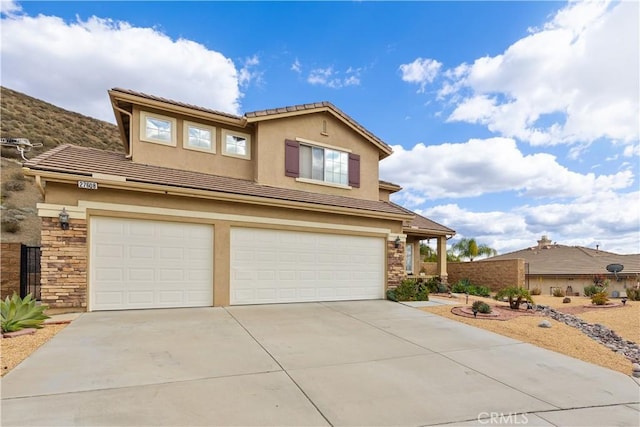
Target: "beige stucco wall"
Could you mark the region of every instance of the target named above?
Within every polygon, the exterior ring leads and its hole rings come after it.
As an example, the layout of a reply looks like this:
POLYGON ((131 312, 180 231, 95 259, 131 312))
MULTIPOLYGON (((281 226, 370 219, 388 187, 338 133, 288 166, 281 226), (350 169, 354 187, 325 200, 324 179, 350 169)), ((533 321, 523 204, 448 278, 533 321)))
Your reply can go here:
POLYGON ((246 129, 219 123, 191 118, 181 115, 144 107, 143 111, 169 117, 176 119, 176 146, 171 146, 140 140, 140 108, 134 107, 131 125, 132 159, 137 163, 179 169, 249 180, 254 180, 253 154, 249 160, 222 155, 221 136, 222 130, 226 129, 251 135, 252 155, 255 144, 255 138, 253 134, 253 126, 249 125, 246 129), (183 147, 184 120, 214 127, 216 136, 216 148, 215 153, 194 150, 183 147))
MULTIPOLYGON (((559 288, 566 293, 568 287, 571 286, 571 290, 575 293, 579 293, 583 297, 585 286, 593 285, 593 275, 557 276, 546 275, 542 276, 530 275, 528 282, 529 289, 539 288, 543 295, 552 295, 552 288, 559 288)), ((612 296, 615 290, 619 296, 626 296, 625 289, 634 287, 638 280, 633 277, 622 277, 619 281, 612 275, 605 278, 610 281, 607 288, 608 295, 612 296)))
POLYGON ((379 200, 379 186, 378 173, 379 151, 374 145, 329 113, 314 114, 294 116, 276 120, 268 120, 257 123, 258 142, 256 146, 256 181, 260 184, 306 191, 323 193, 370 200, 379 200), (300 182, 294 178, 285 176, 284 166, 285 162, 285 139, 295 140, 297 137, 338 148, 349 150, 354 154, 360 155, 360 188, 347 189, 300 182), (326 121, 326 133, 323 133, 323 121, 326 121))
MULTIPOLYGON (((127 191, 107 188, 102 186, 97 190, 83 190, 72 184, 47 182, 46 187, 45 205, 64 206, 73 212, 80 212, 79 204, 85 212, 84 216, 87 226, 87 243, 84 256, 88 261, 89 255, 92 216, 107 216, 140 219, 148 219, 211 224, 214 229, 214 306, 229 305, 230 265, 230 233, 232 227, 251 227, 342 234, 374 236, 387 239, 391 233, 402 233, 401 220, 370 218, 325 212, 316 212, 303 209, 293 209, 263 205, 253 205, 240 202, 212 200, 161 194, 127 191)), ((85 291, 85 295, 90 295, 91 283, 88 277, 86 286, 82 287, 85 291)), ((48 249, 44 247, 48 244, 43 239, 43 251, 48 249)), ((78 306, 78 301, 73 301, 74 306, 78 306)), ((57 215, 57 210, 50 214, 57 215)), ((60 302, 61 307, 66 302, 60 302)), ((89 264, 86 271, 90 271, 89 264)), ((47 286, 43 280, 43 286, 47 286)))

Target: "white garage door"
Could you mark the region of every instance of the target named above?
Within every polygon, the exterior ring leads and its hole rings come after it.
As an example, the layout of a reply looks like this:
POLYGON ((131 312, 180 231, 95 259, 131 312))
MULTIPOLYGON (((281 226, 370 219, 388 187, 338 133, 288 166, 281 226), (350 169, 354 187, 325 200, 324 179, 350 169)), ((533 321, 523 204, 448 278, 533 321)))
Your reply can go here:
POLYGON ((231 290, 230 301, 231 305, 294 302, 382 299, 384 291, 384 238, 243 228, 231 228, 231 290))
POLYGON ((90 224, 90 310, 109 310, 178 307, 213 306, 213 227, 209 225, 102 217, 92 217, 90 224))

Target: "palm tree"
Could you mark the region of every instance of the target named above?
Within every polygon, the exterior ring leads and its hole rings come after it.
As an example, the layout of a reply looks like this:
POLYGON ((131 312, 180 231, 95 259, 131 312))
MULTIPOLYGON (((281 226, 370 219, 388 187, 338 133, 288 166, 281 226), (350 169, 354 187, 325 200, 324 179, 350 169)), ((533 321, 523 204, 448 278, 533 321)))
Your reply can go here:
POLYGON ((482 255, 491 256, 497 255, 497 251, 484 244, 477 245, 475 238, 463 238, 458 242, 452 246, 452 250, 458 253, 460 258, 468 258, 471 262, 477 257, 482 255))

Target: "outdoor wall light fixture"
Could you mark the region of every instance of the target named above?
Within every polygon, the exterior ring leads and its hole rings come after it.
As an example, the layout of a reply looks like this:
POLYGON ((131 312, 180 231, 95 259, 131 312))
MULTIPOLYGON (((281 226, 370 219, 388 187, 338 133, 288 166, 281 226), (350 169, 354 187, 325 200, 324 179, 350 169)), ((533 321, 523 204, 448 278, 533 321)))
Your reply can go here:
POLYGON ((400 240, 399 236, 395 238, 394 245, 396 249, 400 247, 401 240, 400 240))
POLYGON ((68 230, 69 228, 69 215, 64 206, 62 210, 59 214, 60 227, 64 230, 68 230))

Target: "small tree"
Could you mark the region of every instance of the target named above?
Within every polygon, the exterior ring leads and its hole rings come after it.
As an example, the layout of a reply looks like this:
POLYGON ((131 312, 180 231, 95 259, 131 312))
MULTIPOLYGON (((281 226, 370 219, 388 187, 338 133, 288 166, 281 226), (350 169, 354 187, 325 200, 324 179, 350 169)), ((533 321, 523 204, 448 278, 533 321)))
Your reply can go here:
POLYGON ((528 290, 515 286, 504 288, 498 291, 495 298, 501 299, 507 296, 510 308, 515 310, 519 309, 520 305, 523 301, 527 301, 533 304, 533 300, 528 290))

